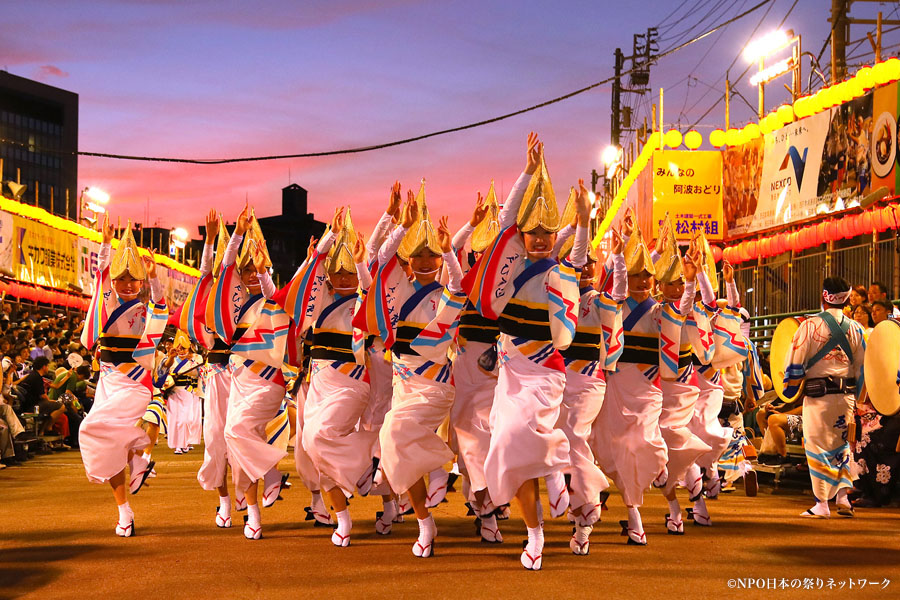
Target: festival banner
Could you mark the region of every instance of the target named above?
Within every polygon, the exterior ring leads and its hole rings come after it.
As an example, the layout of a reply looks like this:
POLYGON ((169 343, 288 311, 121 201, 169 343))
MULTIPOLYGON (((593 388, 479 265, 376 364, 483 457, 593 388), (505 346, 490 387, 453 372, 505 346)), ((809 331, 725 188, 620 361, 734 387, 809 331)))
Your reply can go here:
POLYGON ((717 151, 670 151, 654 151, 652 166, 653 177, 652 234, 654 238, 658 237, 659 228, 667 213, 671 216, 675 230, 676 240, 690 240, 695 233, 702 231, 709 240, 721 240, 725 232, 723 217, 723 170, 722 153, 717 151))
POLYGON ((13 215, 12 270, 16 280, 63 289, 69 284, 78 285, 77 237, 31 220, 13 215))
POLYGON ((96 242, 78 237, 78 278, 79 284, 84 293, 89 293, 93 288, 93 280, 98 264, 100 244, 96 242))
POLYGON ((900 157, 897 146, 898 140, 897 116, 900 112, 898 104, 898 83, 892 83, 875 90, 872 103, 872 130, 868 132, 871 139, 869 161, 871 165, 872 179, 871 189, 873 193, 884 194, 892 197, 898 188, 897 183, 898 173, 897 162, 900 157))
POLYGON ((4 211, 0 211, 0 269, 7 274, 12 274, 13 256, 13 215, 4 211))

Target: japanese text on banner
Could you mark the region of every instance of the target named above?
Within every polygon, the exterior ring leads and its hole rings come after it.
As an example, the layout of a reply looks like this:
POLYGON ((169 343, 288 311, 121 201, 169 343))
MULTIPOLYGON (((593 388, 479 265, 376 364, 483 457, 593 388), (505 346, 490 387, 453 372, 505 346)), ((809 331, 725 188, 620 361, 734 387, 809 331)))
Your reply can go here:
POLYGON ((658 237, 659 226, 668 212, 674 223, 676 239, 689 240, 695 233, 702 231, 709 240, 722 240, 724 232, 723 222, 722 157, 720 152, 710 151, 656 151, 653 156, 653 236, 658 237))

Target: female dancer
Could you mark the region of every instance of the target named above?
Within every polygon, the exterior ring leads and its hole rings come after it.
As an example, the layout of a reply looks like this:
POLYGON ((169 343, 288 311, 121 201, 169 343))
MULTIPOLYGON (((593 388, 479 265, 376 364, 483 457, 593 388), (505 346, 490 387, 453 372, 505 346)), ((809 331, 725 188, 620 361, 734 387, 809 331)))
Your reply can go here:
POLYGON ((141 418, 151 400, 151 369, 155 348, 166 325, 167 315, 162 286, 156 276, 156 264, 151 257, 141 257, 131 232, 130 221, 114 254, 110 260, 111 241, 115 232, 106 214, 102 228, 103 242, 100 250, 94 295, 80 341, 87 348, 93 348, 99 339, 98 349, 101 372, 92 409, 80 426, 79 443, 88 479, 95 483, 109 482, 118 508, 118 519, 115 529, 117 536, 126 537, 134 536, 134 514, 127 500, 125 466, 130 465, 129 491, 135 495, 151 473, 154 463, 140 451, 148 446, 149 438, 143 430, 135 425, 141 418), (149 280, 151 301, 147 306, 138 297, 145 280, 149 280))

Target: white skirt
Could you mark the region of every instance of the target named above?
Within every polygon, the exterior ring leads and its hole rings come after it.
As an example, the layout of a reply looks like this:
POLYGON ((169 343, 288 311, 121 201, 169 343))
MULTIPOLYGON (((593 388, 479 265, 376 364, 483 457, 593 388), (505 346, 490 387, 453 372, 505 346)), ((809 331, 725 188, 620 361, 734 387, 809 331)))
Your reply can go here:
POLYGON ((699 395, 699 389, 689 383, 661 380, 662 400, 662 409, 659 422, 662 436, 667 448, 668 460, 667 466, 668 480, 666 491, 674 490, 676 485, 683 480, 688 469, 702 456, 710 452, 710 446, 692 432, 689 425, 694 415, 695 406, 699 395))
POLYGON ((624 503, 628 506, 640 506, 643 502, 643 493, 662 471, 668 461, 666 446, 660 431, 659 420, 662 407, 662 395, 660 389, 644 376, 636 364, 619 362, 618 371, 607 375, 606 397, 598 419, 598 442, 594 449, 598 461, 604 472, 613 479, 623 496, 624 503))
POLYGON ((227 449, 224 436, 231 382, 231 373, 228 369, 212 373, 205 378, 205 404, 203 428, 203 435, 205 443, 204 452, 204 459, 197 476, 199 482, 202 488, 209 491, 215 490, 225 483, 227 468, 227 449))
POLYGON ((495 505, 508 504, 524 482, 564 470, 569 464, 569 444, 564 432, 556 428, 565 385, 565 373, 535 364, 515 348, 504 333, 501 337, 502 349, 508 359, 501 362, 490 418, 491 436, 489 450, 485 460, 484 471, 490 497, 495 505))
MULTIPOLYGON (((379 434, 381 453, 381 467, 393 491, 401 495, 426 474, 453 459, 453 454, 444 440, 436 432, 448 416, 454 400, 454 386, 448 383, 440 383, 420 375, 412 374, 405 380, 398 376, 394 376, 392 406, 386 415, 379 434)), ((411 370, 422 364, 420 359, 412 357, 394 358, 411 370)))
POLYGON ((694 409, 694 413, 689 426, 690 430, 710 447, 710 451, 703 454, 695 461, 699 467, 706 469, 708 473, 714 473, 717 468, 717 462, 725 451, 731 441, 733 432, 731 428, 722 426, 718 416, 721 412, 724 394, 723 387, 711 383, 703 377, 695 373, 699 391, 698 397, 694 409))
MULTIPOLYGON (((380 342, 376 342, 367 352, 368 362, 367 367, 370 379, 370 399, 360 420, 362 428, 371 431, 378 432, 382 426, 386 414, 391 408, 393 389, 393 374, 392 365, 384 359, 384 348, 380 342)), ((379 455, 377 440, 373 447, 373 455, 379 455)))
POLYGON ((167 445, 173 449, 186 448, 190 444, 199 443, 199 439, 193 442, 192 437, 197 426, 194 422, 196 418, 199 425, 198 413, 199 403, 196 396, 182 387, 175 387, 167 397, 166 402, 168 427, 167 434, 167 445))
POLYGON ((490 425, 490 416, 498 379, 496 375, 484 372, 478 365, 478 360, 482 353, 490 348, 490 344, 468 341, 465 347, 461 347, 453 365, 454 381, 456 392, 454 403, 450 413, 450 423, 455 446, 458 450, 460 468, 468 479, 472 492, 483 490, 487 487, 484 471, 484 465, 490 445, 491 432, 490 425))
POLYGON ((229 459, 232 465, 232 475, 236 491, 243 492, 254 482, 260 479, 286 455, 284 451, 267 443, 266 425, 277 413, 284 397, 285 386, 264 379, 242 365, 235 368, 233 372, 224 434, 229 459))
POLYGON ((344 492, 353 493, 360 478, 372 464, 372 448, 378 433, 357 428, 361 416, 368 406, 370 386, 367 382, 355 379, 331 367, 330 361, 315 360, 311 366, 312 375, 304 409, 303 445, 320 475, 320 483, 323 489, 331 489, 338 485, 344 492))
POLYGON ((79 443, 83 462, 88 479, 95 483, 104 483, 124 470, 129 460, 129 453, 141 451, 151 443, 146 433, 137 425, 151 400, 151 390, 116 370, 103 369, 100 376, 93 405, 87 417, 82 421, 79 431, 79 443))
MULTIPOLYGON (((588 505, 592 507, 599 502, 599 493, 608 488, 610 484, 597 464, 590 444, 592 429, 604 402, 606 384, 604 380, 567 370, 565 389, 557 425, 565 434, 569 443, 569 467, 566 471, 571 475, 570 492, 570 507, 577 508, 588 505)), ((586 519, 588 524, 593 524, 600 516, 598 511, 583 510, 583 515, 594 515, 586 519)))
POLYGON ((305 423, 304 418, 305 405, 309 388, 308 382, 304 381, 300 384, 295 400, 296 404, 296 430, 294 446, 294 455, 295 469, 305 486, 312 492, 318 492, 320 488, 320 477, 318 471, 313 463, 302 442, 305 423))

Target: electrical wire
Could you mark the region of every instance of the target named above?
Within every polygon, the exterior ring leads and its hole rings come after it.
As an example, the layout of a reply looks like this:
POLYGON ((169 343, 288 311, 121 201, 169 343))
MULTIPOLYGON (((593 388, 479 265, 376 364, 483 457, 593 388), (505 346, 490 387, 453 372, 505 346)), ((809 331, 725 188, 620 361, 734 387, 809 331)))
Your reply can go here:
MULTIPOLYGON (((615 76, 611 76, 597 82, 537 104, 494 117, 475 122, 418 135, 399 140, 365 146, 335 150, 275 155, 213 159, 199 159, 144 156, 82 151, 71 153, 40 149, 35 150, 45 153, 65 154, 122 160, 153 162, 212 165, 300 158, 308 158, 354 154, 389 148, 448 134, 472 129, 501 121, 564 101, 607 84, 615 80, 615 76)), ((747 10, 684 42, 662 52, 657 56, 658 60, 673 54, 711 35, 722 28, 745 17, 775 0, 762 0, 747 10)), ((26 144, 0 138, 0 143, 25 146, 26 144)), ((622 72, 621 76, 630 74, 634 69, 622 72)))

